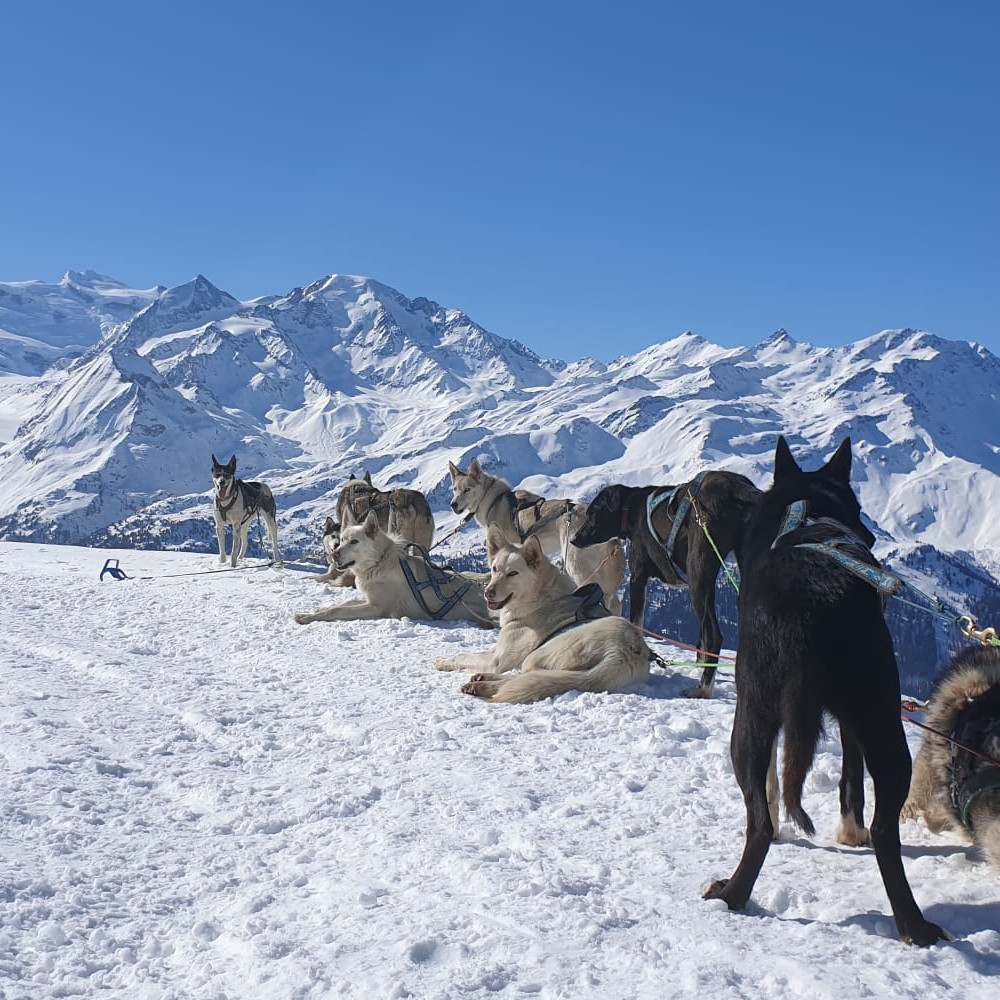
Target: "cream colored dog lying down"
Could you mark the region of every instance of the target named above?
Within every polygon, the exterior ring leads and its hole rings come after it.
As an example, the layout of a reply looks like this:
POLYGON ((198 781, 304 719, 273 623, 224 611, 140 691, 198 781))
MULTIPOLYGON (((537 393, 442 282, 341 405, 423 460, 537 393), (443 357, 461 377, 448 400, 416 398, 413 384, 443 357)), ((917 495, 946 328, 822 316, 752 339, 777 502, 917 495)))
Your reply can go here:
MULTIPOLYGON (((547 560, 537 539, 531 536, 522 546, 506 542, 500 528, 491 524, 487 530, 487 548, 490 565, 490 580, 485 592, 490 611, 499 613, 500 633, 498 644, 492 651, 435 659, 436 669, 470 671, 475 675, 461 690, 494 702, 529 703, 572 690, 611 692, 646 681, 651 653, 637 629, 623 618, 611 615, 598 603, 595 609, 602 617, 593 617, 594 606, 586 601, 588 588, 578 597, 573 580, 547 560)), ((600 595, 599 588, 591 588, 588 593, 600 595)))
POLYGON ((300 624, 321 621, 369 620, 383 618, 407 618, 427 620, 469 620, 488 627, 493 627, 481 586, 474 578, 445 569, 409 552, 406 544, 390 537, 380 529, 375 512, 370 512, 362 524, 343 528, 333 555, 335 565, 340 571, 351 570, 362 596, 315 612, 295 614, 295 620, 300 624))

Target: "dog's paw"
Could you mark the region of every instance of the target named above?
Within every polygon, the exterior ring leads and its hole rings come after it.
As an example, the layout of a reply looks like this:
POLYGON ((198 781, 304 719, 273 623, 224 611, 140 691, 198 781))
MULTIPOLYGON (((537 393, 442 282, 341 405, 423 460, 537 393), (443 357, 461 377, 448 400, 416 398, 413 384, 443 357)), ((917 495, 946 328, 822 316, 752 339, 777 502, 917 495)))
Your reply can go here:
POLYGON ((900 939, 905 943, 921 947, 928 947, 940 941, 955 941, 954 937, 939 926, 926 920, 922 920, 918 923, 905 928, 899 927, 900 939))
POLYGON ((863 826, 859 826, 851 815, 842 815, 839 824, 836 836, 837 843, 855 847, 870 846, 871 838, 869 830, 863 826))
POLYGON ((682 692, 684 697, 695 699, 710 699, 712 696, 712 688, 706 688, 700 685, 699 686, 686 689, 682 692))
POLYGON ((496 692, 499 686, 496 681, 486 679, 488 675, 477 674, 468 682, 462 685, 461 689, 462 693, 486 699, 491 698, 496 692))
POLYGON ((705 887, 702 897, 704 899, 724 899, 724 891, 729 882, 728 878, 715 880, 705 887))
POLYGON ((452 658, 444 657, 436 657, 433 662, 434 669, 441 671, 452 671, 460 669, 452 658))
POLYGON ((301 625, 310 623, 315 620, 312 615, 305 613, 296 613, 294 617, 295 622, 301 625))

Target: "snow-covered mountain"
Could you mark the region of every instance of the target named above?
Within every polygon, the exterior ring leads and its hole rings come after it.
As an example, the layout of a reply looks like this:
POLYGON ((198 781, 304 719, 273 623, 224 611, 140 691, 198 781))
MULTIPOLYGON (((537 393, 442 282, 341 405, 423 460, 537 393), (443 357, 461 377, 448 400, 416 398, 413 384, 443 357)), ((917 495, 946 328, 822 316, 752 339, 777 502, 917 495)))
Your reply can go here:
POLYGON ((741 471, 763 486, 769 482, 775 439, 783 432, 805 466, 816 465, 849 433, 855 450, 854 477, 863 506, 879 537, 879 553, 965 606, 1000 609, 1000 524, 990 517, 1000 499, 1000 361, 984 348, 910 330, 884 332, 837 349, 798 344, 782 331, 751 347, 722 348, 689 333, 614 362, 542 360, 522 344, 487 332, 462 313, 360 277, 333 275, 283 295, 239 302, 201 276, 178 288, 137 291, 100 275, 70 273, 57 286, 34 282, 0 285, 0 494, 0 539, 94 544, 141 544, 210 548, 209 457, 237 455, 242 476, 267 480, 277 496, 285 554, 315 550, 321 524, 347 476, 368 469, 380 486, 411 486, 425 491, 447 524, 448 460, 464 465, 477 455, 489 470, 545 495, 590 498, 606 483, 675 483, 709 466, 741 471), (30 357, 9 344, 35 344, 30 357))

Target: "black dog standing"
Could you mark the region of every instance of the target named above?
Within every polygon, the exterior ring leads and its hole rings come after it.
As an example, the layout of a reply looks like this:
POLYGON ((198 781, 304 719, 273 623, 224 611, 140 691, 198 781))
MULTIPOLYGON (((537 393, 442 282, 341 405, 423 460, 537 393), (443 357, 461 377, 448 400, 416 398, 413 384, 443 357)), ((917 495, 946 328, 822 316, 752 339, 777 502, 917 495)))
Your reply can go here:
POLYGON ((925 919, 913 897, 901 860, 899 817, 909 786, 911 762, 902 727, 898 672, 879 589, 827 553, 810 546, 826 544, 855 561, 861 571, 878 566, 869 550, 875 538, 860 520, 860 505, 849 483, 851 461, 850 440, 846 438, 826 465, 816 472, 802 472, 782 436, 776 448, 773 487, 763 495, 747 525, 740 554, 739 641, 736 678, 737 697, 731 747, 734 770, 746 803, 747 827, 743 854, 733 877, 710 884, 704 896, 724 899, 730 909, 741 909, 747 903, 774 835, 765 788, 772 744, 784 728, 783 798, 790 817, 810 835, 815 828, 801 805, 802 786, 813 759, 824 710, 839 720, 845 748, 841 794, 857 808, 863 794, 862 755, 874 782, 875 808, 870 830, 874 851, 901 939, 924 947, 948 936, 925 919))

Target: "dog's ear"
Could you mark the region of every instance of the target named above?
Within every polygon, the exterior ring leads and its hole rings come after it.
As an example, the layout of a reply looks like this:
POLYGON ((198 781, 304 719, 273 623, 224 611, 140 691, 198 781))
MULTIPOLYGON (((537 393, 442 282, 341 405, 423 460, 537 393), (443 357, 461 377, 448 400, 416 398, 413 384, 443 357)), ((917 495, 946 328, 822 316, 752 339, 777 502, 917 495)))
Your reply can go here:
POLYGON ((461 473, 461 470, 453 462, 449 461, 449 472, 453 483, 461 473))
POLYGON ((364 521, 364 529, 365 535, 369 538, 374 538, 379 530, 379 526, 377 516, 375 512, 371 510, 364 521))
POLYGON ((473 476, 477 476, 481 475, 482 471, 479 463, 477 458, 473 458, 470 463, 469 474, 473 476))
POLYGON ((342 515, 342 526, 347 527, 358 524, 352 508, 350 504, 347 504, 342 515))
POLYGON ((783 435, 779 435, 774 460, 774 482, 777 483, 782 480, 792 477, 801 473, 801 469, 796 462, 783 435))
POLYGON ((492 559, 497 552, 507 544, 502 531, 496 523, 490 523, 487 528, 486 535, 488 558, 492 559))
POLYGON ((235 474, 237 466, 237 461, 235 453, 231 458, 227 466, 227 468, 231 469, 232 473, 235 474))
POLYGON ((338 526, 332 517, 328 516, 326 519, 324 527, 324 534, 330 534, 337 530, 338 526))
POLYGON ((537 536, 531 535, 522 546, 522 554, 529 568, 533 570, 537 569, 542 563, 542 561, 547 561, 537 536))
POLYGON ((851 441, 849 436, 844 438, 837 450, 824 467, 823 471, 832 478, 843 483, 849 483, 852 462, 851 441))
POLYGON ((364 474, 364 481, 368 484, 366 485, 372 486, 372 480, 370 472, 366 470, 364 474))

